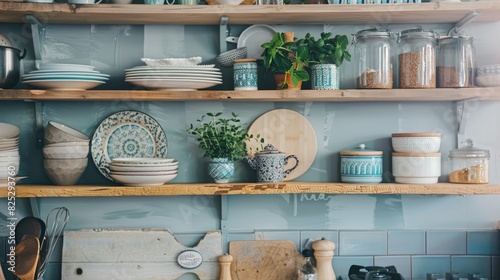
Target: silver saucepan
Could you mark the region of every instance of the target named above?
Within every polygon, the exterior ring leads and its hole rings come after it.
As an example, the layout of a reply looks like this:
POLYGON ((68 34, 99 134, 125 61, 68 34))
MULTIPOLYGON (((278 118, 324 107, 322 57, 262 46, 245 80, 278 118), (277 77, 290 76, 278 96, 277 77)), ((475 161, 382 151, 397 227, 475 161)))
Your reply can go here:
POLYGON ((11 88, 15 86, 18 82, 20 77, 20 60, 26 56, 26 50, 24 50, 22 54, 20 50, 12 47, 0 46, 0 88, 11 88))

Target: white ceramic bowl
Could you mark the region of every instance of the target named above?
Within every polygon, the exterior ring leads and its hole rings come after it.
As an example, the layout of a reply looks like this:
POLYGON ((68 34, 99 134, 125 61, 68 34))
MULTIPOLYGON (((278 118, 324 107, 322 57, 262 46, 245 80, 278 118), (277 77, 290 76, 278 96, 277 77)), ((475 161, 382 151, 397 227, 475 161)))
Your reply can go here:
POLYGON ((393 175, 397 183, 420 184, 433 184, 438 182, 438 179, 441 174, 441 153, 392 153, 392 161, 393 175))
POLYGON ((110 173, 111 177, 118 182, 128 186, 160 186, 173 179, 177 176, 177 173, 174 174, 164 175, 120 175, 110 173))
POLYGON ((420 153, 434 153, 439 152, 440 147, 441 143, 441 133, 393 133, 391 140, 393 148, 395 152, 420 153))
POLYGON ((89 145, 85 144, 84 145, 62 146, 47 146, 43 147, 43 154, 46 159, 54 159, 77 158, 87 158, 89 151, 89 145))
POLYGON ((56 185, 72 185, 76 184, 84 172, 87 166, 88 162, 87 157, 82 159, 44 159, 44 168, 47 175, 52 182, 56 185))
POLYGON ((216 59, 222 66, 227 67, 231 67, 234 65, 234 61, 238 59, 247 58, 247 48, 245 47, 241 47, 239 48, 227 51, 223 53, 216 57, 216 59))
POLYGON ((52 121, 50 120, 45 129, 44 134, 45 143, 48 144, 58 143, 65 142, 89 142, 89 137, 79 131, 68 126, 63 124, 52 121))

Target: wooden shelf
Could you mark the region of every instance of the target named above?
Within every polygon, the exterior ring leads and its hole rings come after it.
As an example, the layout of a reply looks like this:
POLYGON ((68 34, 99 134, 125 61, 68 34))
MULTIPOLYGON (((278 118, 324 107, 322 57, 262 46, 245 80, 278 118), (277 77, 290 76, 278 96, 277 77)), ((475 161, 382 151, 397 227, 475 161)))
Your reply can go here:
POLYGON ((192 91, 164 91, 142 90, 99 90, 75 91, 29 90, 0 89, 0 100, 43 100, 66 101, 189 101, 228 101, 297 102, 351 102, 374 101, 456 101, 472 99, 485 100, 500 100, 500 87, 494 88, 430 89, 407 89, 373 90, 283 90, 235 91, 212 91, 208 90, 192 91))
MULTIPOLYGON (((302 194, 306 193, 345 194, 399 194, 422 195, 477 195, 500 194, 500 185, 484 184, 461 184, 441 183, 429 185, 387 184, 363 185, 358 184, 311 182, 284 182, 280 183, 238 183, 220 184, 210 183, 188 184, 167 184, 163 186, 153 187, 104 186, 78 185, 74 186, 30 185, 17 185, 15 198, 40 197, 85 197, 160 196, 199 195, 241 195, 264 194, 302 194)), ((7 187, 0 187, 0 198, 7 197, 7 187)))
POLYGON ((335 5, 247 5, 154 5, 136 4, 122 5, 110 4, 88 5, 78 5, 72 4, 7 2, 1 1, 0 6, 0 22, 16 22, 25 23, 25 15, 34 15, 42 24, 194 24, 198 25, 207 24, 219 25, 222 14, 228 16, 230 24, 289 24, 292 18, 294 24, 362 24, 369 23, 373 24, 402 23, 457 23, 473 10, 481 14, 474 21, 500 21, 500 1, 486 1, 453 3, 447 2, 412 4, 386 4, 352 5, 347 4, 335 5))

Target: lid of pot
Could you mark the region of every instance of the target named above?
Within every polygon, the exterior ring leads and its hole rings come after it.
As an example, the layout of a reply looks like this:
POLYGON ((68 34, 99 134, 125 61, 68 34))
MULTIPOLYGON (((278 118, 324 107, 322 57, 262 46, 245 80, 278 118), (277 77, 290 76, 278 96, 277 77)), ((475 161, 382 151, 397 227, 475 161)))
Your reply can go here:
POLYGON ((364 144, 360 144, 358 147, 351 150, 345 150, 340 152, 340 155, 349 156, 380 156, 384 153, 382 151, 378 151, 374 150, 366 149, 366 145, 364 144))
POLYGON ((432 30, 428 29, 424 29, 420 26, 418 26, 414 28, 401 31, 400 36, 402 38, 437 38, 439 35, 432 30))
POLYGON ((390 30, 391 29, 385 29, 373 27, 373 28, 362 30, 357 32, 355 35, 358 38, 375 36, 379 36, 390 37, 392 33, 390 30))
POLYGON ((10 47, 14 47, 13 46, 9 39, 3 35, 1 33, 0 35, 0 46, 10 47))
POLYGON ((441 133, 394 133, 393 132, 392 137, 441 137, 441 133))
POLYGON ((276 154, 281 154, 283 153, 279 151, 271 144, 267 144, 261 152, 256 153, 256 155, 276 154))
POLYGON ((449 157, 450 158, 490 158, 490 155, 489 150, 481 149, 473 147, 473 142, 470 138, 464 141, 465 146, 463 147, 458 149, 450 150, 449 157))

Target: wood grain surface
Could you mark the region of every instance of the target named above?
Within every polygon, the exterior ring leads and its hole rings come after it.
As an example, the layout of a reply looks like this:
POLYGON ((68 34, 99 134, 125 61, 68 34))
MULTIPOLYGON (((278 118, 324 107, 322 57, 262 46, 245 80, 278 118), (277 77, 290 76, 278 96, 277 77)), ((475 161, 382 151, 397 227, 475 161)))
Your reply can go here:
MULTIPOLYGON (((311 166, 316 156, 317 148, 317 139, 314 129, 307 119, 301 114, 295 111, 286 109, 276 109, 263 114, 253 121, 248 130, 250 134, 259 135, 265 139, 264 145, 271 144, 279 151, 285 153, 285 156, 294 155, 298 157, 299 163, 295 170, 285 177, 283 181, 291 181, 303 175, 311 166)), ((251 141, 246 144, 253 149, 260 148, 260 144, 253 141, 251 141)), ((290 169, 297 163, 294 159, 290 159, 284 170, 290 169)))
POLYGON ((294 243, 286 240, 258 240, 254 241, 233 241, 229 243, 229 254, 234 258, 231 267, 231 272, 232 280, 286 280, 295 279, 297 257, 301 257, 294 243))

